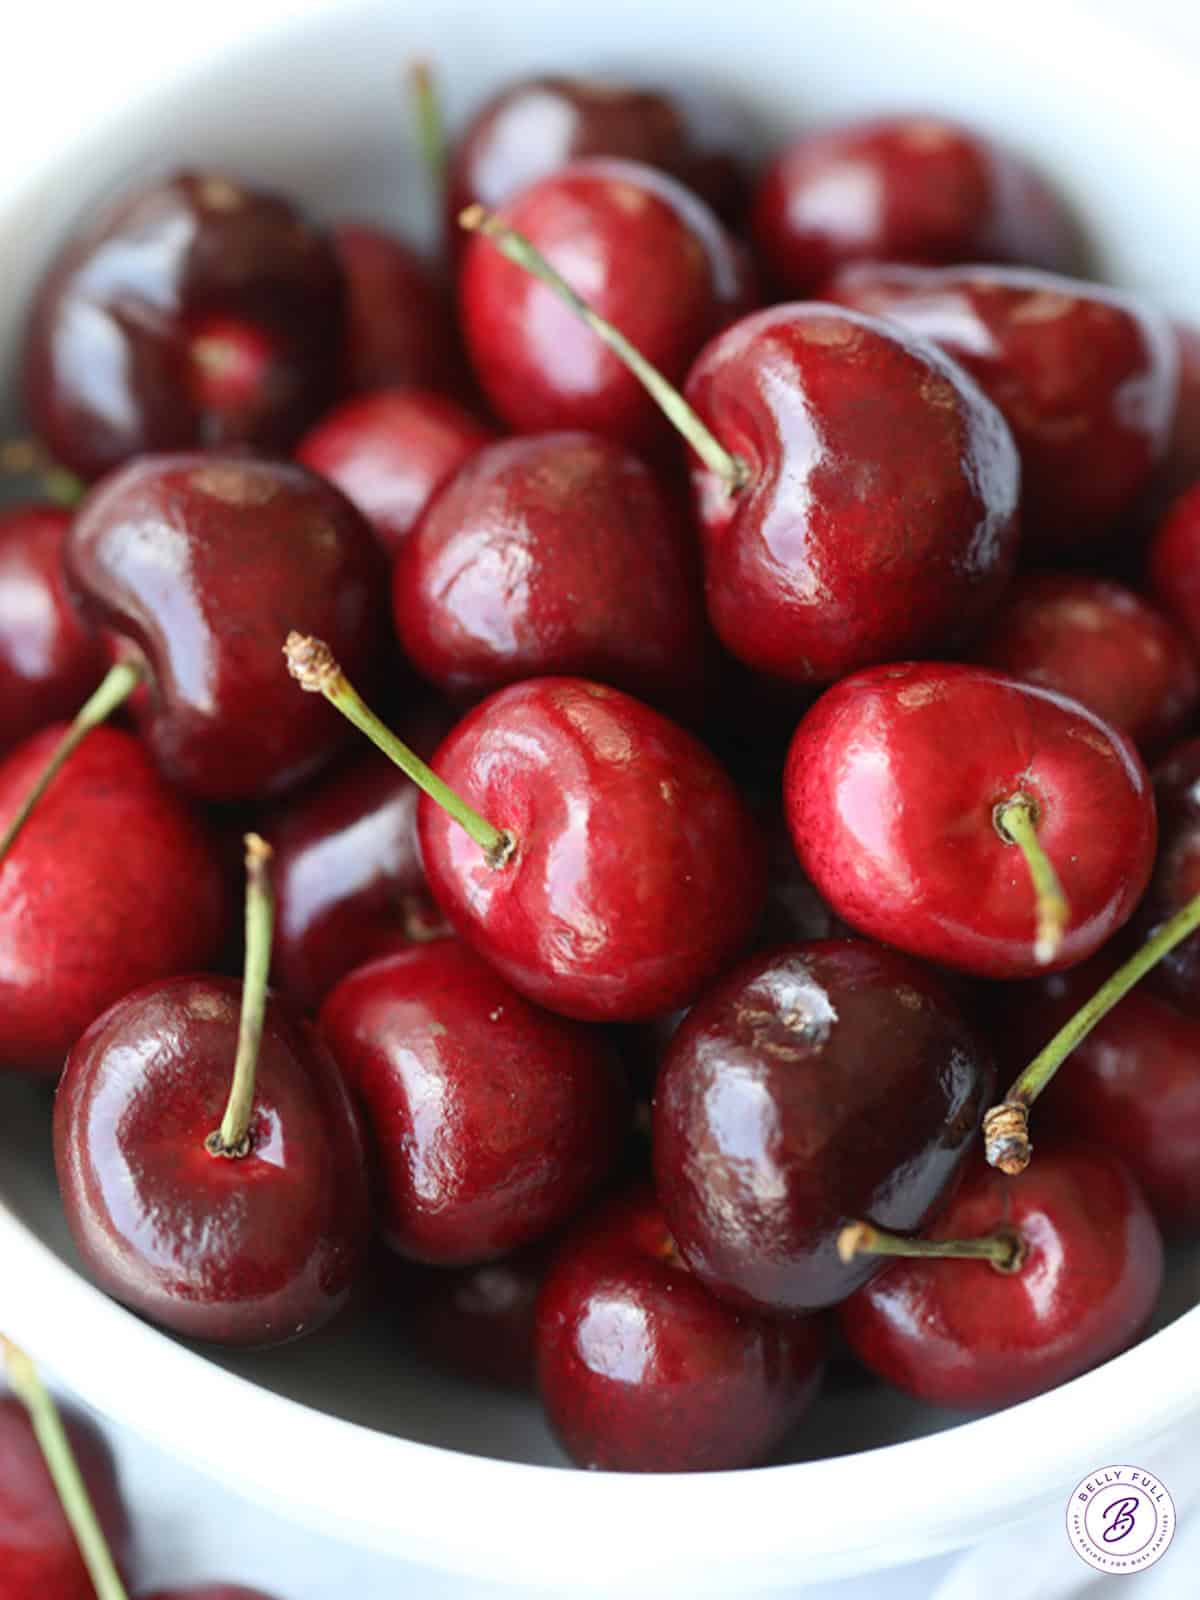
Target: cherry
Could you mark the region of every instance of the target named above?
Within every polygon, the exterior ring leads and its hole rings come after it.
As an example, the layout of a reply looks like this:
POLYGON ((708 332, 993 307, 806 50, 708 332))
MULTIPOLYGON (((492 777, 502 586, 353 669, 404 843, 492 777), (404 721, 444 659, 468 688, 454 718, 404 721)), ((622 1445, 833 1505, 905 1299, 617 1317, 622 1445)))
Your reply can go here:
POLYGON ((298 461, 338 486, 370 522, 385 553, 394 556, 438 491, 495 434, 452 399, 425 389, 385 389, 346 400, 311 428, 294 452, 298 461))
POLYGON ((265 450, 285 450, 332 396, 342 311, 342 278, 331 243, 285 200, 213 173, 178 173, 122 195, 66 243, 41 282, 30 316, 24 371, 24 402, 32 425, 57 461, 88 480, 143 452, 244 444, 265 450))
POLYGON ((687 717, 697 714, 704 685, 708 638, 695 545, 674 502, 637 457, 599 435, 570 432, 504 440, 478 451, 443 490, 399 553, 394 569, 393 600, 396 631, 407 657, 437 688, 458 699, 473 699, 531 675, 574 674, 609 683, 687 717))
POLYGON ((1080 574, 1042 572, 1018 578, 998 618, 971 653, 976 661, 1079 701, 1151 754, 1190 725, 1200 701, 1200 668, 1191 644, 1174 623, 1133 591, 1106 579, 1080 574))
POLYGON ((1148 776, 1130 741, 1078 703, 982 667, 909 662, 860 672, 829 689, 801 721, 790 749, 785 777, 785 810, 800 863, 834 911, 863 933, 956 969, 992 977, 1021 977, 1084 960, 1129 919, 1150 874, 1155 846, 1155 812, 1148 776))
POLYGON ((367 1250, 369 1211, 365 1153, 359 1124, 337 1069, 318 1039, 266 993, 272 918, 266 844, 249 834, 245 983, 218 977, 178 977, 137 989, 97 1018, 69 1055, 53 1111, 55 1160, 68 1226, 85 1264, 100 1284, 122 1302, 178 1334, 234 1345, 276 1345, 323 1325, 345 1304, 367 1250))
MULTIPOLYGON (((612 321, 671 381, 680 380, 703 342, 749 308, 752 298, 745 260, 714 214, 691 191, 654 169, 630 162, 591 159, 558 171, 523 190, 502 209, 504 223, 522 232, 568 280, 578 284, 598 313, 612 321)), ((493 409, 518 432, 581 427, 634 447, 652 446, 669 432, 662 414, 621 360, 599 342, 552 291, 480 241, 472 241, 464 254, 459 282, 460 313, 470 360, 493 409)))
POLYGON ((458 362, 448 302, 425 262, 409 246, 383 228, 345 221, 332 230, 332 242, 346 285, 345 330, 341 347, 340 386, 345 394, 388 388, 448 388, 456 383, 458 362))
POLYGON ((966 127, 940 117, 918 114, 851 122, 804 135, 783 149, 763 173, 755 196, 752 219, 755 243, 784 293, 798 298, 811 296, 829 273, 845 262, 865 259, 908 262, 1009 261, 1068 271, 1077 261, 1080 241, 1072 218, 1039 176, 1020 159, 966 127))
POLYGON ((1009 422, 1022 458, 1022 525, 1027 537, 1043 546, 1079 546, 1110 532, 1150 482, 1153 469, 1165 454, 1175 408, 1178 373, 1177 342, 1165 317, 1134 299, 1087 283, 1034 271, 988 267, 928 268, 865 264, 838 272, 824 292, 831 300, 898 323, 914 336, 933 341, 971 374, 1009 422))
POLYGON ((1195 647, 1200 650, 1200 480, 1173 502, 1153 535, 1148 551, 1147 566, 1149 583, 1154 599, 1181 624, 1195 647))
POLYGON ((319 1017, 319 1031, 364 1109, 381 1158, 383 1183, 380 1224, 385 1241, 399 1253, 434 1265, 454 1266, 487 1260, 534 1241, 570 1217, 615 1163, 628 1122, 628 1091, 618 1066, 598 1037, 525 1001, 458 940, 442 940, 393 954, 348 974, 326 999, 319 1017))
POLYGON ((0 511, 0 752, 7 749, 49 722, 68 717, 100 681, 106 663, 99 643, 85 626, 68 591, 62 563, 62 548, 71 517, 66 508, 37 504, 0 511))
POLYGON ((813 1319, 774 1320, 727 1306, 710 1296, 682 1264, 662 1213, 648 1188, 640 1188, 616 1201, 580 1229, 553 1266, 537 1303, 536 1346, 539 1389, 550 1423, 567 1452, 579 1466, 622 1471, 704 1471, 752 1466, 767 1457, 799 1421, 819 1386, 825 1347, 823 1325, 813 1319))
POLYGON ((1137 528, 1153 529, 1176 498, 1200 481, 1200 328, 1176 322, 1173 329, 1177 345, 1179 371, 1174 420, 1166 454, 1138 508, 1137 528))
MULTIPOLYGON (((49 785, 38 808, 0 866, 0 1067, 58 1076, 69 1048, 98 1013, 136 986, 212 962, 223 943, 227 896, 222 866, 211 839, 162 780, 139 743, 125 732, 101 728, 84 741, 49 785)), ((12 752, 0 765, 0 829, 12 820, 20 802, 61 738, 62 726, 52 725, 12 752)))
MULTIPOLYGON (((1002 1177, 980 1163, 972 1168, 930 1232, 932 1242, 966 1238, 995 1229, 1018 1240, 1022 1250, 1015 1267, 998 1271, 988 1260, 898 1260, 865 1285, 839 1309, 841 1329, 858 1358, 884 1380, 932 1404, 967 1408, 1000 1408, 1048 1390, 1117 1354, 1143 1334, 1163 1282, 1162 1239, 1144 1197, 1122 1163, 1107 1151, 1069 1144, 1046 1150, 1035 1167, 1015 1178, 1002 1177)), ((920 1248, 922 1241, 894 1241, 902 1255, 920 1248)))
POLYGON ((533 1389, 535 1374, 535 1306, 548 1265, 556 1252, 557 1242, 543 1240, 500 1259, 461 1269, 409 1267, 402 1282, 405 1330, 430 1362, 468 1379, 493 1387, 520 1391, 533 1389))
MULTIPOLYGON (((1138 930, 1148 937, 1200 893, 1200 739, 1192 738, 1175 746, 1153 772, 1159 835, 1158 853, 1148 891, 1136 917, 1138 930)), ((1147 977, 1148 984, 1188 1014, 1200 1020, 1200 938, 1190 936, 1167 953, 1147 977)))

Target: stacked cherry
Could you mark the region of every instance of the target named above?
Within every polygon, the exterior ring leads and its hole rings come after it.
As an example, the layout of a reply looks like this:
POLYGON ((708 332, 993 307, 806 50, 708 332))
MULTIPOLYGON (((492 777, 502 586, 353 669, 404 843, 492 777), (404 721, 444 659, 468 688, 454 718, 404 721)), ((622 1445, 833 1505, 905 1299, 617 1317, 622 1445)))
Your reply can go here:
POLYGON ((178 1334, 232 1344, 282 1343, 327 1323, 354 1299, 376 1235, 395 1264, 385 1288, 416 1340, 483 1381, 533 1382, 569 1455, 585 1466, 672 1470, 747 1466, 774 1452, 817 1390, 831 1308, 867 1368, 931 1401, 986 1408, 1037 1392, 1113 1355, 1145 1330, 1163 1279, 1162 1231, 1200 1227, 1200 1088, 1193 972, 1200 959, 1200 753, 1185 742, 1200 705, 1200 484, 1200 381, 1195 339, 1149 306, 1078 277, 1079 235, 1064 206, 1023 162, 971 131, 930 115, 857 123, 798 138, 756 177, 718 104, 629 86, 544 77, 512 84, 479 111, 445 163, 448 266, 440 277, 388 232, 354 223, 323 231, 286 200, 209 172, 149 184, 88 221, 49 268, 31 313, 23 385, 38 452, 87 488, 76 510, 26 506, 0 528, 0 671, 7 675, 0 774, 0 1063, 58 1079, 53 1147, 70 1230, 93 1277, 124 1303, 178 1334), (1069 1055, 1047 1103, 1045 1144, 1029 1166, 1031 1105, 1069 1055), (246 832, 246 934, 238 980, 236 837, 246 832), (997 1105, 994 1067, 1034 1057, 997 1105), (1147 759, 1163 756, 1161 837, 1147 759))

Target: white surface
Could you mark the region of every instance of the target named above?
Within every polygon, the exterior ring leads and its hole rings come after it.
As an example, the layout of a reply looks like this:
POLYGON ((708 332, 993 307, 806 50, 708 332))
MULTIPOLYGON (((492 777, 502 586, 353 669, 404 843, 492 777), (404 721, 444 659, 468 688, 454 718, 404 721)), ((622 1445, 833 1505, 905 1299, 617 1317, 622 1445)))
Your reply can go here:
MULTIPOLYGON (((132 1430, 122 1436, 133 1501, 149 1535, 152 1580, 225 1576, 260 1582, 285 1599, 528 1595, 536 1579, 556 1592, 734 1594, 748 1600, 764 1582, 792 1594, 807 1580, 997 1534, 1001 1548, 829 1591, 841 1600, 986 1599, 1053 1600, 1099 1583, 1064 1546, 1061 1505, 1075 1480, 1108 1459, 1128 1458, 1164 1475, 1184 1523, 1166 1562, 1138 1580, 1142 1600, 1191 1592, 1198 1553, 1186 1513, 1200 1470, 1179 1439, 1195 1436, 1200 1406, 1197 1312, 1101 1371, 1021 1409, 888 1450, 751 1474, 646 1481, 552 1472, 411 1443, 310 1412, 169 1343, 93 1293, 0 1211, 6 1326, 91 1401, 132 1430), (341 1534, 358 1553, 203 1486, 213 1474, 341 1534), (457 1582, 402 1562, 401 1553, 475 1571, 457 1582), (502 1575, 517 1588, 498 1589, 481 1580, 502 1575), (1040 1507, 1034 1531, 1020 1519, 1040 1507)), ((197 154, 322 198, 327 209, 390 212, 413 172, 395 87, 397 64, 414 49, 433 49, 460 107, 487 81, 536 64, 587 64, 637 56, 644 66, 716 64, 786 126, 831 111, 931 102, 1006 132, 1065 178, 1097 232, 1112 275, 1200 316, 1200 216, 1195 205, 1194 63, 1098 26, 1064 0, 1015 0, 967 6, 947 0, 744 1, 700 14, 682 1, 508 0, 506 7, 344 3, 335 26, 330 5, 280 0, 214 0, 194 11, 111 0, 103 7, 50 6, 6 18, 7 59, 29 65, 7 75, 1 114, 0 232, 6 282, 0 354, 12 334, 24 282, 80 201, 138 164, 197 154), (254 49, 284 17, 308 23, 285 48, 254 49), (211 65, 235 38, 237 60, 211 65), (198 87, 179 93, 184 66, 198 87)), ((475 1443, 530 1457, 544 1448, 536 1425, 462 1396, 452 1402, 399 1369, 395 1382, 420 1429, 475 1443)), ((44 1169, 10 1126, 0 1129, 0 1187, 53 1233, 44 1169)), ((369 1416, 389 1371, 373 1347, 347 1376, 347 1401, 369 1416)), ((276 1381, 313 1394, 329 1381, 319 1351, 278 1360, 276 1381)), ((1142 4, 1139 28, 1156 9, 1182 38, 1189 8, 1142 4)), ((1092 0, 1090 12, 1128 18, 1127 7, 1092 0)))

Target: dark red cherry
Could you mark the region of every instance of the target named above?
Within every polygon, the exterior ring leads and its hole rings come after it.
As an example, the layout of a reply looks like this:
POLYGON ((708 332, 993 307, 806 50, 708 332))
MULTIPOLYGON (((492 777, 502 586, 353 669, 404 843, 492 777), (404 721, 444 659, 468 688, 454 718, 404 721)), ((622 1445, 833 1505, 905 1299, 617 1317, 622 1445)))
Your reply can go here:
POLYGON ((781 1313, 835 1304, 868 1278, 878 1263, 863 1259, 843 1264, 835 1246, 840 1228, 855 1217, 905 1232, 921 1228, 936 1213, 977 1133, 992 1082, 991 1060, 936 975, 901 953, 855 939, 776 947, 748 958, 693 1006, 666 1049, 655 1089, 653 1132, 655 1186, 681 1255, 708 1288, 735 1304, 781 1313))
POLYGON ((799 1421, 819 1386, 826 1342, 822 1323, 809 1317, 777 1321, 723 1304, 709 1295, 681 1261, 661 1211, 647 1186, 613 1203, 580 1228, 563 1249, 542 1290, 537 1307, 536 1346, 539 1391, 552 1427, 576 1465, 604 1470, 673 1472, 733 1469, 757 1464, 769 1455, 799 1421))
POLYGON ((969 1238, 1002 1229, 1016 1233, 1028 1251, 1016 1271, 1000 1272, 987 1261, 919 1259, 894 1261, 840 1308, 841 1329, 857 1357, 876 1375, 934 1405, 976 1409, 1006 1406, 1050 1389, 1114 1356, 1141 1336, 1154 1308, 1163 1281, 1163 1242, 1144 1197, 1122 1163, 1108 1152, 1079 1145, 1045 1146, 1027 1172, 1008 1178, 977 1162, 928 1234, 934 1240, 969 1238))
POLYGON ((456 382, 458 362, 448 297, 437 283, 429 267, 411 247, 385 229, 364 224, 343 222, 332 229, 332 243, 345 283, 345 322, 340 361, 340 389, 347 394, 392 387, 446 388, 456 382))
POLYGON ((310 429, 296 449, 296 459, 340 488, 370 522, 385 553, 394 556, 435 495, 470 457, 496 437, 494 430, 482 424, 453 399, 424 389, 383 389, 346 400, 310 429))
POLYGON ((935 115, 915 114, 846 123, 801 136, 779 153, 761 177, 754 202, 752 224, 756 245, 783 293, 799 298, 811 295, 832 271, 846 262, 866 259, 932 263, 1006 261, 1067 271, 1078 262, 1079 238, 1071 216, 1038 175, 1019 158, 966 127, 935 115))
POLYGON ((26 505, 0 512, 0 753, 49 722, 70 717, 101 679, 106 664, 100 643, 83 622, 68 591, 62 561, 63 543, 70 524, 70 512, 52 505, 26 505))
POLYGON ((1147 576, 1154 599, 1181 624, 1196 648, 1200 650, 1200 480, 1172 503, 1153 536, 1148 551, 1147 576))
MULTIPOLYGON (((222 864, 211 839, 158 774, 139 742, 125 732, 101 727, 90 733, 52 782, 0 866, 0 1067, 57 1076, 74 1041, 100 1012, 136 986, 212 963, 222 945, 227 917, 227 890, 222 864)), ((62 725, 52 725, 13 751, 0 766, 0 829, 9 822, 62 735, 62 725)))
POLYGON ((1167 449, 1178 384, 1177 342, 1167 319, 1151 307, 1096 285, 1039 272, 991 267, 926 268, 865 264, 840 271, 823 292, 833 301, 897 322, 914 336, 934 342, 971 374, 1008 420, 1022 458, 1022 530, 1037 544, 1061 547, 1083 544, 1107 533, 1133 508, 1167 449))
POLYGON ((1181 733, 1192 722, 1200 699, 1200 670, 1192 644, 1173 622, 1132 590, 1102 578, 1080 574, 1044 572, 1018 577, 996 620, 971 653, 976 661, 1079 701, 1111 725, 1126 733, 1144 752, 1152 753, 1181 733))
MULTIPOLYGON (((1148 937, 1200 892, 1200 738, 1191 738, 1175 746, 1153 771, 1158 823, 1158 851, 1150 884, 1135 921, 1138 933, 1148 937)), ((1200 937, 1193 934, 1167 953, 1146 976, 1146 985, 1174 1002, 1182 1010, 1200 1020, 1200 937)))
POLYGON ((1097 949, 1130 918, 1149 876, 1155 848, 1155 810, 1148 776, 1131 742, 1078 703, 982 667, 909 662, 857 673, 826 691, 796 729, 785 774, 785 812, 801 864, 834 911, 863 933, 947 966, 992 977, 1020 977, 1080 961, 1097 949), (1029 860, 1030 849, 1057 874, 1061 896, 1052 910, 1029 860))
MULTIPOLYGON (((525 235, 601 315, 609 319, 670 381, 680 381, 702 344, 753 304, 746 263, 740 249, 706 205, 683 186, 652 168, 629 162, 592 159, 552 173, 506 202, 501 214, 504 223, 525 235)), ((554 293, 497 252, 486 240, 472 240, 464 255, 459 282, 460 316, 471 362, 492 407, 517 432, 533 432, 569 428, 587 429, 633 447, 649 446, 670 435, 665 418, 637 380, 554 293)))
POLYGON ((630 1099, 621 1071, 600 1036, 528 1003, 458 940, 441 940, 391 955, 349 974, 324 1001, 319 1030, 364 1110, 382 1165, 381 1228, 386 1242, 401 1254, 432 1264, 454 1266, 487 1260, 534 1241, 566 1221, 614 1166, 628 1125, 630 1099))
POLYGON ((535 1378, 535 1307, 546 1270, 557 1251, 558 1240, 542 1241, 496 1260, 461 1269, 408 1266, 400 1282, 402 1326, 428 1361, 467 1379, 493 1387, 520 1391, 533 1389, 535 1378))
POLYGON ((504 440, 478 451, 443 490, 398 554, 393 575, 393 607, 397 634, 408 658, 437 688, 458 699, 472 699, 526 677, 568 673, 607 682, 681 715, 696 717, 704 687, 708 642, 698 558, 679 508, 639 458, 599 435, 570 432, 504 440))
POLYGON ((124 194, 86 223, 65 245, 43 279, 31 311, 24 366, 24 398, 29 421, 56 461, 88 479, 145 452, 242 445, 269 451, 284 451, 333 396, 342 316, 342 277, 330 242, 285 199, 217 174, 180 173, 124 194))

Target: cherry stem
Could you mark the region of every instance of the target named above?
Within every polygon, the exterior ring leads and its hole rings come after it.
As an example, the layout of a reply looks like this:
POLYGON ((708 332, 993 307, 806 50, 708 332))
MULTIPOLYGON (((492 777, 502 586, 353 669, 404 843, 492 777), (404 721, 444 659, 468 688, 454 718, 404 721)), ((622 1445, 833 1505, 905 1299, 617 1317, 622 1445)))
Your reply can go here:
POLYGON ((128 1594, 113 1561, 56 1404, 42 1382, 33 1361, 20 1348, 0 1334, 8 1380, 15 1394, 25 1407, 55 1489, 80 1550, 98 1600, 128 1600, 128 1594))
POLYGON ((1057 875, 1038 838, 1036 824, 1038 813, 1036 805, 1027 795, 1018 794, 995 808, 994 824, 1002 839, 1017 846, 1025 858, 1033 884, 1036 900, 1037 927, 1034 951, 1036 961, 1043 965, 1050 963, 1058 953, 1070 915, 1070 908, 1057 875))
POLYGON ((318 639, 291 632, 283 648, 290 673, 305 691, 320 693, 460 825, 483 852, 488 865, 496 869, 508 864, 515 847, 515 838, 505 830, 497 828, 464 801, 371 711, 345 676, 327 644, 318 639))
POLYGON ((145 666, 139 661, 130 660, 115 664, 77 714, 0 839, 0 862, 4 859, 38 802, 62 767, 89 732, 103 723, 129 696, 145 676, 145 666))
POLYGON ((270 868, 273 853, 270 845, 257 834, 247 833, 244 837, 247 882, 245 904, 245 945, 242 996, 237 1047, 229 1098, 220 1127, 206 1138, 205 1147, 211 1155, 236 1160, 249 1154, 252 1147, 249 1130, 252 1115, 259 1055, 265 1018, 275 907, 270 868))
POLYGON ((504 224, 500 218, 477 203, 463 210, 457 219, 463 229, 483 235, 510 261, 549 287, 614 353, 637 378, 709 470, 723 479, 730 494, 740 492, 750 481, 750 468, 742 458, 726 450, 677 388, 664 377, 619 330, 593 310, 525 236, 504 224))
POLYGON ((1013 1229, 999 1229, 993 1234, 972 1239, 942 1241, 920 1238, 908 1238, 880 1230, 865 1222, 857 1221, 844 1226, 837 1239, 837 1250, 842 1263, 849 1264, 859 1253, 916 1259, 937 1258, 985 1260, 997 1271, 1007 1274, 1018 1272, 1028 1255, 1028 1243, 1013 1229))
POLYGON ((435 189, 440 193, 443 189, 447 162, 447 145, 444 121, 434 78, 428 62, 419 59, 410 62, 407 73, 421 155, 435 189))
POLYGON ((1200 893, 1163 924, 1133 956, 1129 958, 1065 1024, 1013 1082, 1003 1102, 989 1110, 982 1121, 987 1162, 1007 1174, 1016 1175, 1028 1166, 1033 1150, 1028 1131, 1028 1110, 1053 1078, 1063 1061, 1159 960, 1200 927, 1200 893))
POLYGON ((45 498, 62 507, 69 509, 78 504, 86 492, 86 484, 74 474, 57 464, 35 439, 11 439, 0 444, 0 477, 28 477, 36 480, 45 498))

